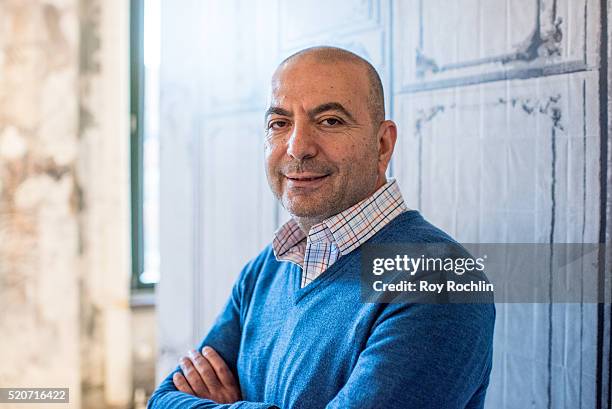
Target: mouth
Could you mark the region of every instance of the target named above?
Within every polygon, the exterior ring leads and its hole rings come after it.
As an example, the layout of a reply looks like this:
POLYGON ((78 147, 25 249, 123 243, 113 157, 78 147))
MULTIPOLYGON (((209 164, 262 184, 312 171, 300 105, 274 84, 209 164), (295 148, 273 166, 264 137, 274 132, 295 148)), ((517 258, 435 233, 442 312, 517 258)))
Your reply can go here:
POLYGON ((330 175, 328 174, 301 173, 300 173, 296 174, 290 174, 284 175, 287 180, 289 188, 298 189, 311 189, 319 187, 330 175))

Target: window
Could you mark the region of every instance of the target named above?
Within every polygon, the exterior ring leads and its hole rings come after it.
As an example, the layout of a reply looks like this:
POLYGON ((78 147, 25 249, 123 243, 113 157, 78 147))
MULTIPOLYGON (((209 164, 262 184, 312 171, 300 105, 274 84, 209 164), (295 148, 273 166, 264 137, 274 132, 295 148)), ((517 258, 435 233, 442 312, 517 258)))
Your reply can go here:
POLYGON ((137 289, 151 288, 159 279, 160 254, 159 249, 159 72, 160 50, 160 0, 131 0, 131 165, 132 269, 132 288, 137 289))

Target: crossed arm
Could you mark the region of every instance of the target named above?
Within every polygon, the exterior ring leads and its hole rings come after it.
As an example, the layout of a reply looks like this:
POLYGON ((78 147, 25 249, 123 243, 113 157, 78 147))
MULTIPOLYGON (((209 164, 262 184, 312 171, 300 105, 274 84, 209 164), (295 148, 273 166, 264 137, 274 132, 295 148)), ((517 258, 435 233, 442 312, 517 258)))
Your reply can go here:
POLYGON ((183 372, 175 372, 172 379, 175 386, 179 391, 190 395, 220 403, 233 403, 241 400, 241 394, 238 383, 225 362, 213 348, 206 346, 201 351, 193 350, 189 351, 188 356, 182 357, 180 361, 180 366, 183 372))
MULTIPOLYGON (((482 408, 490 369, 492 332, 494 310, 491 305, 450 305, 394 305, 385 312, 374 329, 346 384, 325 408, 372 408, 376 407, 397 408, 482 408)), ((277 408, 273 403, 243 401, 240 395, 239 380, 235 378, 233 368, 240 338, 235 338, 233 347, 227 344, 235 329, 227 308, 199 348, 181 361, 181 366, 167 377, 149 401, 149 409, 171 408, 248 409, 277 408), (203 348, 214 344, 216 348, 203 348)))
POLYGON ((271 404, 242 401, 238 383, 226 364, 216 351, 208 348, 200 351, 192 350, 189 355, 181 358, 179 367, 174 371, 162 382, 149 401, 147 408, 152 409, 194 408, 203 409, 260 409, 277 408, 271 404))
MULTIPOLYGON (((435 305, 421 304, 388 304, 379 316, 359 357, 346 383, 326 406, 327 409, 344 408, 445 408, 482 408, 491 365, 493 327, 495 318, 494 305, 458 304, 435 305)), ((190 408, 213 409, 262 409, 277 408, 278 402, 254 402, 242 400, 236 366, 242 334, 242 317, 250 300, 249 288, 253 288, 253 283, 247 283, 255 277, 246 273, 256 271, 259 266, 248 264, 243 270, 223 311, 208 334, 197 348, 181 360, 181 365, 168 375, 155 391, 148 404, 148 409, 167 409, 190 408)), ((309 406, 308 397, 300 397, 305 408, 309 406)))
POLYGON ((245 288, 249 287, 245 282, 249 271, 254 271, 258 268, 251 262, 245 266, 232 289, 231 294, 223 310, 208 334, 197 348, 179 360, 179 366, 164 379, 152 395, 147 405, 147 409, 182 409, 186 408, 211 409, 262 409, 275 408, 273 404, 242 401, 237 373, 236 365, 241 337, 241 305, 245 297, 245 288))

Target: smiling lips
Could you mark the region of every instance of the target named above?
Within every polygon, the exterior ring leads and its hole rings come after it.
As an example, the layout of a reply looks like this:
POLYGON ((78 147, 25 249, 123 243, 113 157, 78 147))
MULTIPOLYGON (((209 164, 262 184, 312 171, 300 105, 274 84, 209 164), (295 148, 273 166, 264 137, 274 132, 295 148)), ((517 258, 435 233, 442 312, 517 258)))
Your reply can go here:
POLYGON ((305 172, 303 173, 294 173, 285 175, 288 181, 288 186, 291 188, 314 188, 319 186, 329 175, 327 174, 318 174, 305 172))

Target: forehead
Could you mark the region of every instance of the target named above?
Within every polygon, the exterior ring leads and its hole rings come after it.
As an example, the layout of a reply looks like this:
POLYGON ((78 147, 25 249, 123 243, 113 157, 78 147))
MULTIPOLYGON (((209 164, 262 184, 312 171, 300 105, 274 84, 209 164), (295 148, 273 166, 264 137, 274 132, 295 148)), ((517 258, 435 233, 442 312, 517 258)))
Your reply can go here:
POLYGON ((364 67, 356 63, 340 61, 336 62, 323 62, 310 58, 301 58, 296 61, 291 61, 278 68, 272 78, 271 85, 271 96, 272 104, 277 106, 296 104, 300 104, 306 107, 333 101, 340 102, 356 111, 367 110, 367 104, 369 93, 369 85, 366 71, 364 67))

